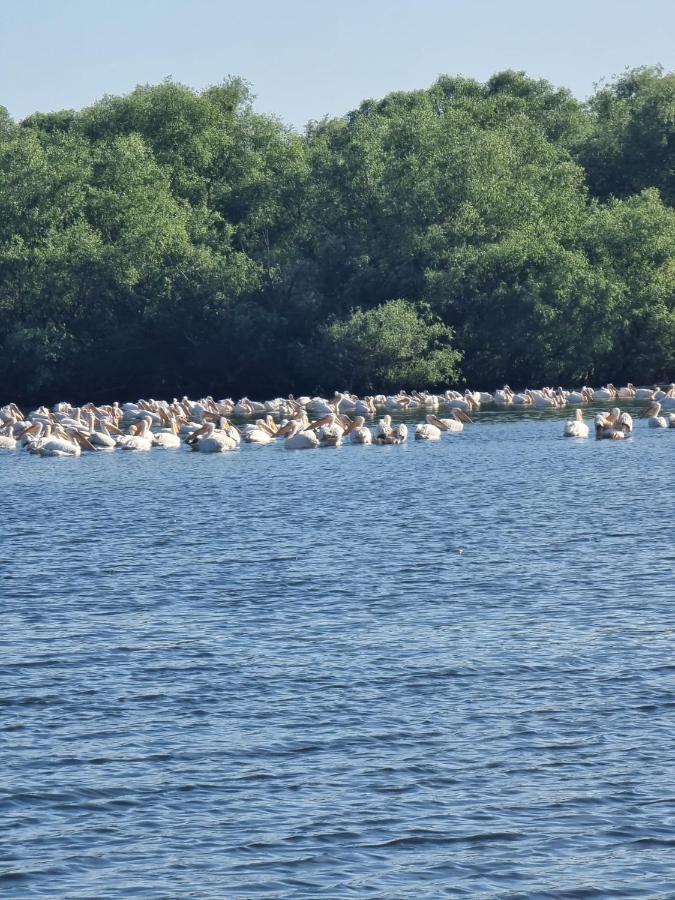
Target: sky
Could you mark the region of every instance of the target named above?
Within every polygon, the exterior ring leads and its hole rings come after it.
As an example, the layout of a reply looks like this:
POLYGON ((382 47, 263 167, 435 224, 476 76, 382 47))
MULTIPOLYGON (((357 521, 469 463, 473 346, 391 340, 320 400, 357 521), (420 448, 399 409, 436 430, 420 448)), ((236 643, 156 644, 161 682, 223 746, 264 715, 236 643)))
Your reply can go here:
POLYGON ((250 82, 258 112, 277 114, 285 123, 301 129, 308 121, 346 113, 366 98, 379 98, 392 91, 428 87, 441 73, 460 74, 484 81, 494 72, 511 67, 566 87, 582 99, 593 93, 594 85, 633 66, 661 63, 666 69, 675 69, 675 0, 386 0, 236 0, 0 0, 0 101, 17 121, 33 112, 86 106, 107 94, 126 94, 138 84, 155 83, 169 77, 199 90, 234 74, 250 82))

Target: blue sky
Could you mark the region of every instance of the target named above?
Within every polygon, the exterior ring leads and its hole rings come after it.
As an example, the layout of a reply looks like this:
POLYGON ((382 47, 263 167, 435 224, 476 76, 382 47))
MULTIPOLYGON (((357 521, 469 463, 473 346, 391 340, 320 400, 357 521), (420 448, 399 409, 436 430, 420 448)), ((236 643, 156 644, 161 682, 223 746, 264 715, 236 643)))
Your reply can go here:
POLYGON ((426 87, 441 73, 458 73, 484 80, 499 69, 514 68, 570 88, 579 97, 589 96, 598 81, 635 65, 662 63, 667 69, 675 69, 675 2, 671 0, 570 0, 555 3, 539 0, 342 0, 338 3, 306 0, 238 0, 0 0, 0 101, 17 120, 33 112, 86 106, 106 93, 126 93, 139 83, 155 83, 168 76, 199 89, 233 74, 250 81, 259 111, 275 113, 287 123, 301 128, 308 120, 345 113, 367 97, 379 97, 393 90, 426 87))

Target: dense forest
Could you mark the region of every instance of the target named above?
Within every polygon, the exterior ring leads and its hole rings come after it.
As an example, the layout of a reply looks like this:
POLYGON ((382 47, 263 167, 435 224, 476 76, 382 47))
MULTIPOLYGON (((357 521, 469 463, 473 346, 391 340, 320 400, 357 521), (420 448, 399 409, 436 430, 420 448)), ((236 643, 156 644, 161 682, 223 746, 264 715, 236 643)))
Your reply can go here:
POLYGON ((0 401, 74 400, 206 394, 263 396, 344 388, 365 391, 415 387, 566 384, 627 379, 645 383, 675 375, 675 75, 653 66, 625 72, 582 104, 570 92, 513 71, 500 72, 485 83, 443 75, 430 88, 366 101, 346 116, 309 123, 303 135, 254 110, 248 86, 236 78, 198 93, 173 81, 139 87, 127 96, 107 96, 88 109, 34 115, 15 123, 0 106, 0 401))

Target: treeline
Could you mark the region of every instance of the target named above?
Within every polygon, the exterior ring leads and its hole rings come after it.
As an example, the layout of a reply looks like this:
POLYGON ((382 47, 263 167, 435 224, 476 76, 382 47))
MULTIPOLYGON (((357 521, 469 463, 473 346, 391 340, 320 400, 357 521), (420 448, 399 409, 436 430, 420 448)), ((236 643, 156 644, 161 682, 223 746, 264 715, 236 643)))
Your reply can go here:
POLYGON ((445 75, 429 88, 366 101, 345 117, 311 123, 303 135, 254 110, 247 86, 237 78, 199 93, 172 82, 138 88, 126 97, 108 96, 86 110, 33 115, 17 124, 0 107, 0 398, 26 401, 194 394, 272 396, 280 393, 349 387, 358 391, 462 384, 491 389, 505 380, 520 385, 671 379, 675 361, 675 74, 647 67, 625 73, 582 104, 570 92, 507 70, 484 83, 445 75))

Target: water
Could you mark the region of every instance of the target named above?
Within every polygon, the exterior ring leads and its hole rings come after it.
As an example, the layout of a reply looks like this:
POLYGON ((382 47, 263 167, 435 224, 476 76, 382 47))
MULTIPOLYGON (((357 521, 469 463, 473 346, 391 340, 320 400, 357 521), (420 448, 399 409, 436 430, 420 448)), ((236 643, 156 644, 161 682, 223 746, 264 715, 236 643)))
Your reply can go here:
POLYGON ((213 456, 177 452, 90 454, 74 460, 0 454, 2 579, 0 583, 0 893, 4 897, 390 898, 675 897, 675 543, 673 529, 675 431, 651 430, 638 420, 635 439, 622 443, 564 440, 559 414, 485 412, 459 436, 398 447, 357 447, 291 453, 276 445, 213 456))

